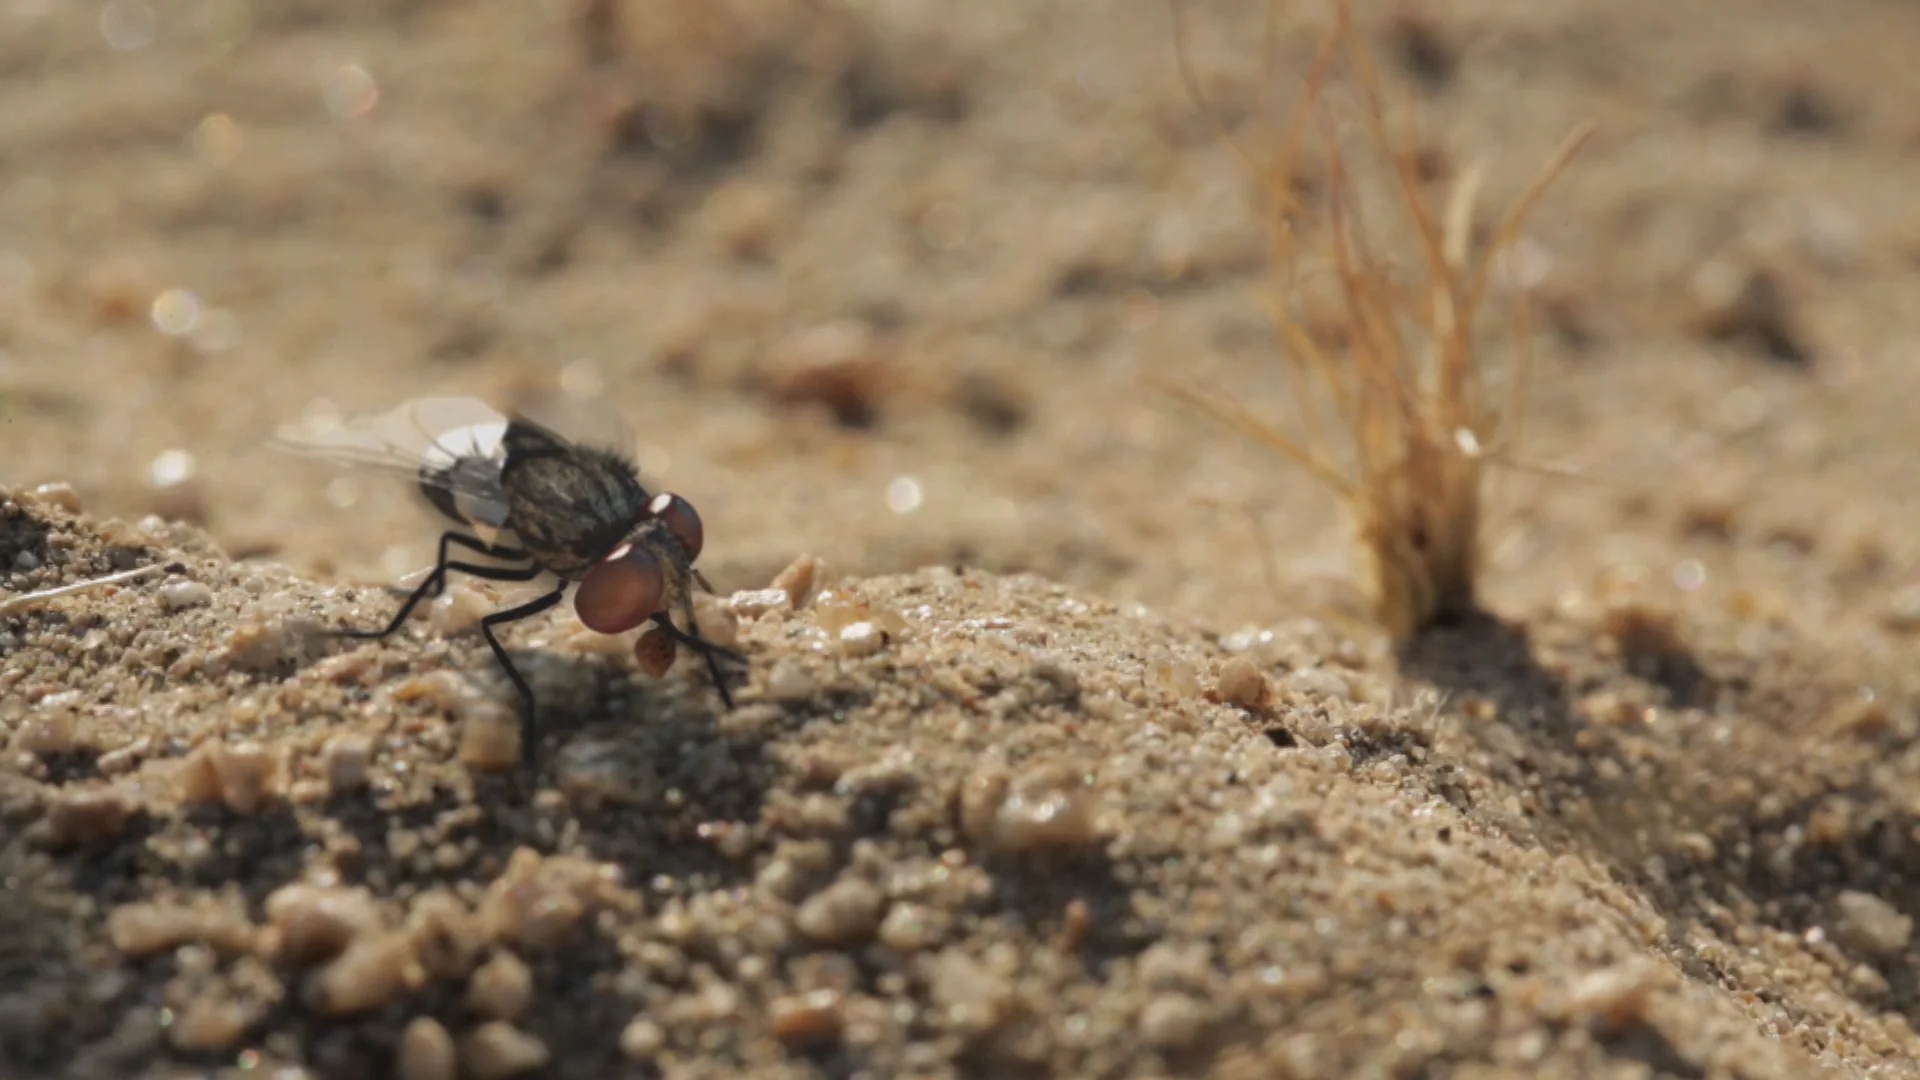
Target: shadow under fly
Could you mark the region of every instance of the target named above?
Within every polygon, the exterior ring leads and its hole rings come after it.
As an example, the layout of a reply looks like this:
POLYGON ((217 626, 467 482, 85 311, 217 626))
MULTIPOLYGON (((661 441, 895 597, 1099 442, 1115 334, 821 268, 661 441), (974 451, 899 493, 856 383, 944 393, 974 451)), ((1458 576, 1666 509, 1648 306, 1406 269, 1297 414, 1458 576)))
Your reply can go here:
POLYGON ((422 601, 440 594, 451 571, 500 582, 531 582, 546 575, 559 580, 551 592, 484 617, 479 625, 489 648, 522 700, 522 761, 533 766, 538 735, 536 697, 495 634, 498 627, 541 614, 559 603, 571 587, 575 611, 583 624, 598 633, 619 634, 651 622, 634 649, 643 666, 657 674, 681 645, 702 656, 726 707, 733 706, 718 660, 747 661, 739 654, 702 638, 693 614, 692 588, 714 592, 693 564, 703 548, 703 525, 693 506, 677 494, 649 494, 632 463, 612 446, 630 445, 622 425, 602 415, 604 446, 574 441, 516 411, 504 416, 476 397, 430 397, 408 402, 378 416, 348 422, 283 428, 275 441, 285 449, 342 462, 408 472, 427 501, 445 517, 467 528, 442 533, 433 567, 383 628, 339 631, 339 637, 381 639, 397 631, 422 601), (457 547, 494 561, 483 564, 454 558, 457 547))

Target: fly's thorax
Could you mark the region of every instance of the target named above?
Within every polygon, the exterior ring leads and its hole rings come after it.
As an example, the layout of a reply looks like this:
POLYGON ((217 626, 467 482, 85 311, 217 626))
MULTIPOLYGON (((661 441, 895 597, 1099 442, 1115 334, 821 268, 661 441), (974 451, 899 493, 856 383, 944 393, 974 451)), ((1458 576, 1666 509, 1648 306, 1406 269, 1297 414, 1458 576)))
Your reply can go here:
POLYGON ((624 491, 589 489, 586 493, 524 484, 508 486, 506 494, 510 511, 504 525, 520 538, 520 545, 537 563, 559 576, 573 581, 590 569, 630 537, 634 521, 645 516, 645 501, 631 498, 624 491))
POLYGON ((506 459, 500 482, 510 512, 506 523, 536 562, 563 578, 577 579, 614 551, 646 515, 649 496, 628 463, 614 453, 570 444, 539 427, 515 420, 505 435, 506 459))

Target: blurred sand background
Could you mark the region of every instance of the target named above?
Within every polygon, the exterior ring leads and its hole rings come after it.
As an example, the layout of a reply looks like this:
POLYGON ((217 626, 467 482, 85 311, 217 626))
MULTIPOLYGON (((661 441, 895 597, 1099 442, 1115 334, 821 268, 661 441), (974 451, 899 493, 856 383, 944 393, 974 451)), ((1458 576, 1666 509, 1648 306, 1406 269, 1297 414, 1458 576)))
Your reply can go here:
MULTIPOLYGON (((153 578, 0 616, 6 929, 0 932, 0 1070, 9 1076, 1777 1076, 1917 1075, 1920 774, 1910 634, 1920 630, 1914 349, 1920 10, 1882 0, 1361 5, 1368 35, 1446 175, 1483 160, 1490 216, 1583 119, 1598 132, 1528 221, 1525 261, 1545 301, 1523 459, 1584 474, 1501 473, 1483 622, 1441 632, 1396 657, 1351 628, 1346 538, 1333 501, 1267 454, 1143 391, 1141 374, 1178 374, 1284 418, 1288 401, 1259 308, 1263 255, 1251 182, 1183 89, 1164 3, 475 3, 458 0, 11 0, 0 17, 0 485, 0 586, 14 594, 153 563, 153 578), (755 671, 730 719, 688 664, 656 683, 558 617, 514 631, 561 713, 537 784, 468 769, 498 708, 484 648, 451 608, 409 639, 347 651, 309 631, 390 611, 382 585, 431 560, 435 525, 403 485, 268 451, 269 433, 303 414, 375 412, 422 393, 495 393, 528 379, 607 399, 635 424, 648 479, 693 499, 707 522, 706 572, 723 593, 764 587, 804 553, 840 575, 825 605, 740 615, 755 671)), ((1318 25, 1314 6, 1280 12, 1277 73, 1260 70, 1261 3, 1191 4, 1194 67, 1239 131, 1286 105, 1318 25)))

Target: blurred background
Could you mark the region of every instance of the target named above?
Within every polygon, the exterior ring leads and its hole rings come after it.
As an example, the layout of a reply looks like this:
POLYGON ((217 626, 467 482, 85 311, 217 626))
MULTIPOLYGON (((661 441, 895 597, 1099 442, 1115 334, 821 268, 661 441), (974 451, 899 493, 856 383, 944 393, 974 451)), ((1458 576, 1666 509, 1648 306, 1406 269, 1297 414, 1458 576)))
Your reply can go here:
MULTIPOLYGON (((488 5, 469 0, 3 0, 0 25, 0 483, 68 482, 98 516, 194 519, 236 557, 278 559, 321 577, 381 581, 429 561, 436 528, 403 484, 270 452, 272 429, 303 416, 377 412, 422 393, 493 395, 531 379, 611 401, 638 429, 648 479, 690 497, 708 522, 707 572, 722 589, 758 587, 801 550, 858 573, 944 562, 1026 571, 1225 625, 1343 596, 1347 547, 1332 501, 1275 459, 1140 387, 1147 371, 1193 380, 1285 419, 1287 391, 1257 299, 1265 276, 1256 184, 1179 79, 1170 6, 1160 0, 1036 4, 999 0, 567 0, 488 5)), ((1654 568, 1685 590, 1735 577, 1846 606, 1903 580, 1914 550, 1917 273, 1920 7, 1878 0, 1619 0, 1360 4, 1391 92, 1419 125, 1435 186, 1484 163, 1483 229, 1580 121, 1598 132, 1532 215, 1511 274, 1539 300, 1532 400, 1520 460, 1583 471, 1583 479, 1512 470, 1494 503, 1493 604, 1541 599, 1623 561, 1654 568)), ((1324 15, 1320 4, 1189 3, 1191 63, 1221 122, 1252 142, 1286 112, 1324 15), (1261 26, 1272 10, 1275 52, 1263 62, 1261 26)))

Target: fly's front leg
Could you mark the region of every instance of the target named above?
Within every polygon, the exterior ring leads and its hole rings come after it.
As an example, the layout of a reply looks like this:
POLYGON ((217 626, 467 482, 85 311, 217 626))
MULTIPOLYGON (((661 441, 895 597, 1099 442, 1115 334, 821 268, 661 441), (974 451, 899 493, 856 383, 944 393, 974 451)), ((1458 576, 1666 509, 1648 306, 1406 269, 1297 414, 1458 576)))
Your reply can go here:
POLYGON ((735 651, 706 640, 700 636, 689 599, 682 606, 689 630, 682 630, 663 612, 656 614, 652 620, 667 636, 699 653, 705 658, 710 674, 726 708, 733 709, 731 694, 724 681, 718 660, 722 656, 743 664, 748 662, 744 656, 735 651))
POLYGON ((530 686, 514 665, 495 633, 495 628, 540 614, 556 605, 565 593, 565 584, 551 592, 519 606, 485 616, 480 623, 482 633, 494 656, 519 694, 523 705, 521 739, 523 762, 530 771, 535 764, 537 739, 537 701, 530 686))

